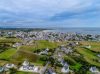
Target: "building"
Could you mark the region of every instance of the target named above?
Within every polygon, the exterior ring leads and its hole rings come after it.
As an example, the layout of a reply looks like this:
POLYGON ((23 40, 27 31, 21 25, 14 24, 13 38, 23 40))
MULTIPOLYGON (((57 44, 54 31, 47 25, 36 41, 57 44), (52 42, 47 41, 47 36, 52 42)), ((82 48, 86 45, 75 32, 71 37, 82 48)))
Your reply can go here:
POLYGON ((69 67, 67 63, 65 63, 65 64, 61 70, 62 73, 69 73, 69 67))
POLYGON ((38 73, 40 72, 39 67, 32 65, 27 61, 25 61, 21 64, 23 65, 19 68, 19 71, 29 72, 33 72, 38 73))
POLYGON ((54 70, 50 68, 49 70, 48 68, 48 74, 57 74, 53 71, 54 70))
POLYGON ((2 67, 0 67, 0 73, 4 71, 4 68, 2 67))
POLYGON ((17 67, 13 64, 7 64, 4 66, 4 70, 7 71, 12 68, 13 68, 17 67))
POLYGON ((99 73, 99 70, 95 67, 91 67, 89 70, 93 73, 99 73))

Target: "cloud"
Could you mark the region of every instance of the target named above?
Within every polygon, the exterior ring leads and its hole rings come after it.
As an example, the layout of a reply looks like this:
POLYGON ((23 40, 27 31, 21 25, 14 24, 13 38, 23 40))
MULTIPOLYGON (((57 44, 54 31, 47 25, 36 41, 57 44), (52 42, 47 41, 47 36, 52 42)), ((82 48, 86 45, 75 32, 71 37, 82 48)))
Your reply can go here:
POLYGON ((22 23, 24 22, 22 21, 27 21, 25 22, 24 23, 29 23, 30 25, 30 26, 34 26, 33 23, 36 24, 38 25, 36 26, 56 26, 58 23, 60 27, 62 23, 65 27, 66 26, 72 25, 76 23, 77 26, 87 26, 84 24, 91 24, 93 23, 92 21, 97 24, 99 24, 100 22, 97 20, 100 19, 100 14, 99 16, 100 10, 100 0, 0 0, 0 22, 14 22, 19 21, 18 23, 24 24, 22 23), (87 20, 89 21, 86 21, 87 20), (30 23, 31 21, 31 24, 30 23))

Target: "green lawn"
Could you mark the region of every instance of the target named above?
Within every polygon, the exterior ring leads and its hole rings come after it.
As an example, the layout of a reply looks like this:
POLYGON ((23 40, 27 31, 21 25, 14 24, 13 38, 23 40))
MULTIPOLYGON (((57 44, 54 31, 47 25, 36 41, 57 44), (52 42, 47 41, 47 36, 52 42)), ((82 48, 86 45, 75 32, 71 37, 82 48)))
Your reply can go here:
POLYGON ((70 69, 77 71, 81 68, 82 65, 69 56, 66 56, 64 57, 67 62, 70 63, 70 69))
POLYGON ((15 74, 39 74, 37 73, 26 72, 20 72, 20 71, 15 74))
POLYGON ((100 63, 94 60, 99 60, 99 58, 95 55, 96 54, 91 51, 91 50, 79 47, 75 49, 77 50, 76 51, 82 55, 85 60, 89 63, 93 65, 95 65, 99 67, 100 67, 100 63))
POLYGON ((5 51, 1 53, 0 54, 0 59, 2 59, 9 60, 12 56, 13 55, 16 53, 16 49, 12 48, 11 48, 9 49, 8 49, 5 51))
POLYGON ((56 48, 59 44, 55 42, 51 42, 44 40, 39 40, 41 41, 37 41, 37 46, 38 44, 37 48, 40 49, 47 48, 48 47, 50 49, 56 48))
POLYGON ((54 43, 44 40, 38 40, 40 41, 36 41, 32 44, 34 45, 26 45, 25 47, 25 45, 21 47, 20 46, 20 50, 24 50, 31 51, 39 50, 46 49, 46 48, 53 49, 59 46, 59 43, 54 42, 54 43))
POLYGON ((38 58, 38 55, 33 53, 33 52, 22 50, 18 50, 13 56, 12 61, 18 61, 22 62, 27 59, 28 61, 32 62, 36 62, 38 58))
POLYGON ((17 42, 21 42, 23 40, 16 38, 0 38, 0 43, 12 43, 17 42))
POLYGON ((91 49, 89 49, 96 52, 100 52, 100 42, 90 41, 81 41, 80 44, 81 42, 82 46, 89 45, 91 45, 91 49))

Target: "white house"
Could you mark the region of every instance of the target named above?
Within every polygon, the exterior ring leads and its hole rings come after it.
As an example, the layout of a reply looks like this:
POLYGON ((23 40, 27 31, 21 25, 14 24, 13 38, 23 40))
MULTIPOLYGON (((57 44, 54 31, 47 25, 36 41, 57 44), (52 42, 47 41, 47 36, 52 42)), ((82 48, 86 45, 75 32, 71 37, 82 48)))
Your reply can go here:
POLYGON ((30 65, 31 64, 27 61, 25 61, 21 64, 23 65, 19 68, 19 71, 32 72, 34 72, 39 73, 40 71, 39 72, 39 67, 38 66, 30 65))
POLYGON ((52 69, 48 69, 48 74, 56 74, 52 69))
POLYGON ((22 65, 24 66, 28 66, 29 64, 30 63, 26 60, 25 60, 22 65))
POLYGON ((69 67, 67 63, 65 63, 65 64, 61 70, 62 73, 69 73, 69 67))
POLYGON ((91 47, 91 45, 88 45, 84 47, 90 49, 91 47))
POLYGON ((4 68, 2 67, 0 67, 0 72, 3 72, 4 68))
POLYGON ((95 67, 91 67, 89 70, 93 73, 99 73, 99 70, 95 67))
POLYGON ((17 67, 13 64, 7 64, 4 66, 4 70, 7 71, 12 68, 13 68, 17 67))
POLYGON ((12 68, 16 66, 13 64, 6 64, 5 67, 8 68, 12 68))

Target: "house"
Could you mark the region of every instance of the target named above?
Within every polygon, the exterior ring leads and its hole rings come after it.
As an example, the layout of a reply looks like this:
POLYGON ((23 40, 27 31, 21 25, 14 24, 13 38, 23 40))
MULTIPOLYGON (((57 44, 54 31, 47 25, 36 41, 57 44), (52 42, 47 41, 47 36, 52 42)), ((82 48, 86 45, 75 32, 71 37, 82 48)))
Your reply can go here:
POLYGON ((31 65, 28 61, 24 61, 22 64, 22 65, 19 69, 19 71, 32 72, 34 72, 39 73, 40 71, 39 72, 39 67, 37 66, 31 65))
POLYGON ((48 74, 57 74, 53 71, 54 70, 50 68, 49 70, 48 68, 48 74))
POLYGON ((6 64, 5 67, 8 68, 12 68, 16 65, 12 64, 6 64))
POLYGON ((15 43, 12 47, 16 48, 17 47, 21 46, 23 44, 19 43, 15 43))
POLYGON ((67 63, 66 62, 61 70, 62 73, 69 73, 69 67, 67 63))
POLYGON ((99 70, 95 67, 91 67, 89 70, 93 73, 99 73, 99 70))
POLYGON ((17 67, 13 64, 7 64, 4 66, 4 70, 7 71, 12 68, 13 68, 17 67))
POLYGON ((85 48, 90 49, 91 47, 91 45, 87 45, 86 47, 85 45, 85 48))
POLYGON ((2 67, 0 67, 0 73, 3 72, 4 68, 2 67))
POLYGON ((46 47, 46 51, 49 51, 48 47, 47 49, 46 47))
POLYGON ((25 60, 22 65, 24 66, 28 66, 29 64, 30 63, 26 60, 25 60))
POLYGON ((100 57, 100 54, 99 54, 96 56, 100 57))
POLYGON ((48 48, 43 51, 39 53, 41 54, 39 55, 43 54, 47 55, 49 50, 48 48))

